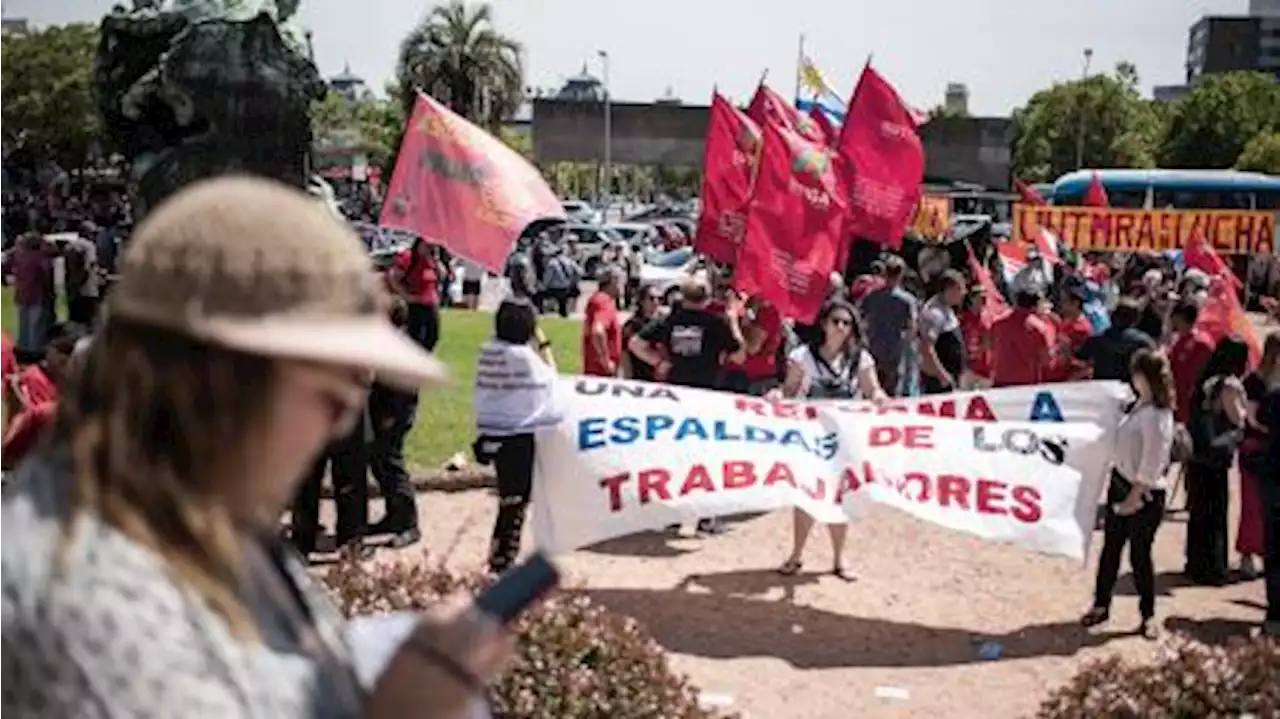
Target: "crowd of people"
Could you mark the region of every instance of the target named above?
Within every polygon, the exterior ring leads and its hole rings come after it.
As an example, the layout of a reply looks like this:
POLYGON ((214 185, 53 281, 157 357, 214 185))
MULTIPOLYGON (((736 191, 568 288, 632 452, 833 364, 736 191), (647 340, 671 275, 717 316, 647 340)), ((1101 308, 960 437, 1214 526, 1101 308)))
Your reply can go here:
MULTIPOLYGON (((6 707, 76 707, 101 700, 102 677, 133 687, 110 701, 129 715, 178 699, 198 716, 297 707, 321 694, 335 716, 356 716, 362 695, 334 638, 340 627, 299 562, 320 550, 319 505, 326 473, 334 489, 337 546, 367 558, 376 534, 403 548, 422 536, 403 448, 416 419, 419 386, 440 376, 434 359, 450 259, 424 240, 397 254, 379 287, 348 231, 299 193, 261 181, 234 178, 196 184, 151 214, 133 238, 117 277, 114 254, 26 234, 14 250, 14 271, 31 264, 19 304, 31 309, 16 346, 5 344, 4 466, 17 472, 5 485, 5 653, 48 675, 6 687, 6 707), (63 286, 107 306, 60 322, 49 296, 55 259, 71 277, 94 276, 97 296, 75 281, 63 286), (370 522, 369 476, 386 500, 382 519, 370 522), (251 656, 237 649, 245 636, 265 639, 271 650, 251 656), (227 672, 204 671, 212 655, 227 672), (258 262, 218 254, 250 252, 258 262)), ((595 291, 585 301, 579 350, 584 373, 775 398, 888 400, 895 397, 1095 378, 1128 382, 1135 396, 1117 430, 1113 466, 1101 514, 1103 537, 1092 606, 1079 620, 1087 627, 1107 622, 1122 554, 1128 547, 1145 637, 1158 634, 1153 543, 1179 489, 1184 494, 1188 521, 1183 574, 1193 583, 1213 586, 1266 573, 1267 631, 1280 631, 1280 486, 1280 332, 1266 336, 1257 364, 1242 337, 1207 335, 1198 319, 1219 278, 1154 257, 1069 256, 1060 263, 1036 257, 1003 287, 979 269, 915 264, 885 253, 865 273, 831 277, 831 293, 811 322, 796 322, 763 297, 735 293, 731 271, 713 266, 671 291, 640 283, 625 247, 601 254, 595 291), (1234 569, 1228 503, 1232 467, 1240 476, 1234 569)), ((570 246, 539 242, 519 250, 508 268, 511 293, 494 314, 494 334, 477 356, 475 456, 497 475, 498 507, 487 563, 500 573, 515 561, 532 492, 537 433, 557 425, 556 360, 537 319, 549 303, 563 315, 583 277, 570 246)), ((410 706, 452 717, 501 666, 505 634, 474 611, 425 617, 374 691, 389 715, 410 706)), ((814 518, 795 510, 791 548, 777 568, 785 576, 801 572, 814 518)), ((850 580, 846 525, 831 525, 832 576, 850 580)), ((683 532, 714 536, 727 528, 717 517, 704 517, 683 532)))
MULTIPOLYGON (((1155 572, 1151 558, 1152 546, 1175 487, 1183 490, 1188 518, 1184 573, 1190 583, 1212 585, 1259 576, 1259 559, 1267 556, 1268 630, 1280 632, 1280 566, 1276 534, 1280 441, 1280 331, 1266 337, 1260 363, 1250 368, 1248 345, 1238 336, 1208 337, 1198 320, 1212 282, 1231 282, 1196 269, 1178 268, 1161 257, 1138 254, 1124 259, 1079 255, 1066 262, 1033 261, 1007 283, 1007 295, 979 276, 943 266, 926 278, 896 255, 882 256, 871 273, 851 279, 833 276, 831 294, 812 324, 797 323, 759 296, 743 297, 733 291, 729 272, 712 272, 708 281, 690 279, 670 298, 646 285, 636 289, 636 310, 623 321, 624 275, 617 268, 605 267, 583 313, 581 351, 584 374, 628 378, 761 396, 885 400, 891 397, 1091 379, 1123 381, 1133 388, 1135 398, 1120 426, 1110 486, 1099 514, 1105 534, 1094 605, 1080 620, 1088 627, 1106 621, 1121 553, 1127 544, 1140 597, 1141 633, 1154 637, 1155 572), (1240 467, 1236 573, 1229 567, 1229 470, 1240 467), (991 292, 1006 309, 992 313, 991 292)), ((778 569, 783 575, 799 572, 813 520, 797 510, 793 550, 778 569)), ((852 577, 844 559, 845 526, 832 526, 834 576, 852 577)), ((498 465, 499 486, 528 487, 526 472, 510 480, 498 465)), ((720 534, 724 525, 710 517, 698 521, 699 534, 720 534)), ((540 408, 551 399, 526 400, 525 408, 540 408)), ((521 440, 532 453, 533 432, 521 440)))

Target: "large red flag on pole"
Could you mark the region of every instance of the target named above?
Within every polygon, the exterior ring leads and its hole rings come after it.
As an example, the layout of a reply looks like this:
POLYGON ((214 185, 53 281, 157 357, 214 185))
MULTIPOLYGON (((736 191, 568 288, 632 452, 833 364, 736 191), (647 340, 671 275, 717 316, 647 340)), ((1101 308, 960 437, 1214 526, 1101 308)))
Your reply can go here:
POLYGON ((853 176, 849 234, 878 242, 891 249, 900 249, 904 234, 920 197, 925 163, 924 151, 916 130, 916 117, 902 101, 893 87, 868 65, 864 69, 848 105, 848 110, 838 145, 838 152, 846 161, 853 176))
POLYGON ((836 145, 840 133, 840 129, 822 109, 815 105, 808 112, 809 117, 822 132, 824 138, 827 144, 833 147, 836 145))
POLYGON ((843 228, 847 215, 847 190, 835 165, 837 159, 831 149, 820 143, 810 142, 797 133, 771 122, 762 127, 763 143, 752 199, 748 205, 746 231, 735 270, 734 287, 743 292, 760 295, 774 304, 784 316, 811 323, 828 295, 830 275, 836 268, 846 236, 843 228))
POLYGON ((501 272, 518 236, 535 219, 565 217, 561 204, 536 168, 511 148, 426 95, 419 93, 403 140, 378 224, 406 230, 437 244, 496 273, 501 272))
POLYGON ((703 179, 700 197, 701 208, 693 244, 697 251, 721 263, 732 263, 736 260, 745 225, 745 212, 761 144, 760 128, 749 117, 717 92, 713 96, 704 144, 703 179))
POLYGON ((1086 206, 1099 207, 1110 207, 1109 203, 1109 199, 1098 172, 1093 171, 1090 183, 1083 197, 1082 203, 1086 206))

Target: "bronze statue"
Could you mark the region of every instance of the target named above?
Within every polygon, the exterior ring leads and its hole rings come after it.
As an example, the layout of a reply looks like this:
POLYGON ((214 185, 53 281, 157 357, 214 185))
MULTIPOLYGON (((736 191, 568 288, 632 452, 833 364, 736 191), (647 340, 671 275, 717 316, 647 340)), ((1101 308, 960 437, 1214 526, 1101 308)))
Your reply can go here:
POLYGON ((233 171, 265 175, 305 188, 311 137, 309 110, 311 102, 322 95, 325 87, 302 39, 290 22, 297 10, 299 0, 133 0, 132 12, 119 6, 103 18, 94 78, 99 108, 107 130, 130 161, 136 190, 133 207, 135 220, 178 188, 197 179, 233 171))

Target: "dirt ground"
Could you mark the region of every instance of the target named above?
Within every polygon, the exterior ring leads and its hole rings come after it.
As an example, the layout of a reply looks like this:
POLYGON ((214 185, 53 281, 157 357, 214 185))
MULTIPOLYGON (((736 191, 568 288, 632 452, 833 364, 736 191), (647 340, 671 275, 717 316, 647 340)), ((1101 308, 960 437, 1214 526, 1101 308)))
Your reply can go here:
MULTIPOLYGON (((1100 533, 1088 566, 980 540, 916 521, 887 508, 877 506, 868 520, 851 529, 848 557, 858 579, 849 583, 829 575, 830 551, 825 535, 813 534, 801 576, 785 579, 774 572, 789 548, 790 514, 784 511, 732 524, 729 534, 701 540, 653 533, 618 539, 564 558, 572 581, 610 608, 638 618, 671 654, 673 663, 707 693, 732 697, 733 708, 750 717, 845 718, 855 716, 1011 717, 1032 714, 1047 690, 1067 680, 1085 660, 1114 653, 1148 657, 1159 645, 1131 635, 1138 622, 1136 599, 1124 565, 1110 625, 1089 632, 1075 621, 1090 602, 1100 533), (1003 651, 997 660, 980 657, 983 642, 997 642, 1003 651), (879 698, 884 688, 908 698, 879 698)), ((1261 619, 1265 602, 1260 579, 1219 588, 1186 587, 1180 579, 1186 515, 1174 513, 1162 526, 1157 536, 1158 615, 1166 629, 1212 640, 1251 633, 1261 619)), ((424 546, 458 570, 481 567, 497 499, 486 489, 419 494, 424 546)))

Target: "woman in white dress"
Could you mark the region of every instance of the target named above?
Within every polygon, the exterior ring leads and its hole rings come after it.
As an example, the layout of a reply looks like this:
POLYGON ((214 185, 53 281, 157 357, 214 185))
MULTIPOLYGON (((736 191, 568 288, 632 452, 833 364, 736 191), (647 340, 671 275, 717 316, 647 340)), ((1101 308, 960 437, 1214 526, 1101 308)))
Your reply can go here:
MULTIPOLYGON (((821 331, 820 341, 799 346, 789 353, 787 372, 783 387, 783 396, 819 399, 869 399, 876 402, 884 402, 887 396, 878 382, 874 360, 863 346, 863 336, 853 306, 842 300, 832 300, 820 310, 817 324, 821 331)), ((801 569, 803 551, 814 523, 813 518, 798 508, 794 512, 794 534, 791 554, 778 571, 785 576, 796 575, 801 569)), ((833 564, 832 575, 847 580, 853 579, 842 561, 848 524, 830 524, 828 529, 832 545, 833 564)))

